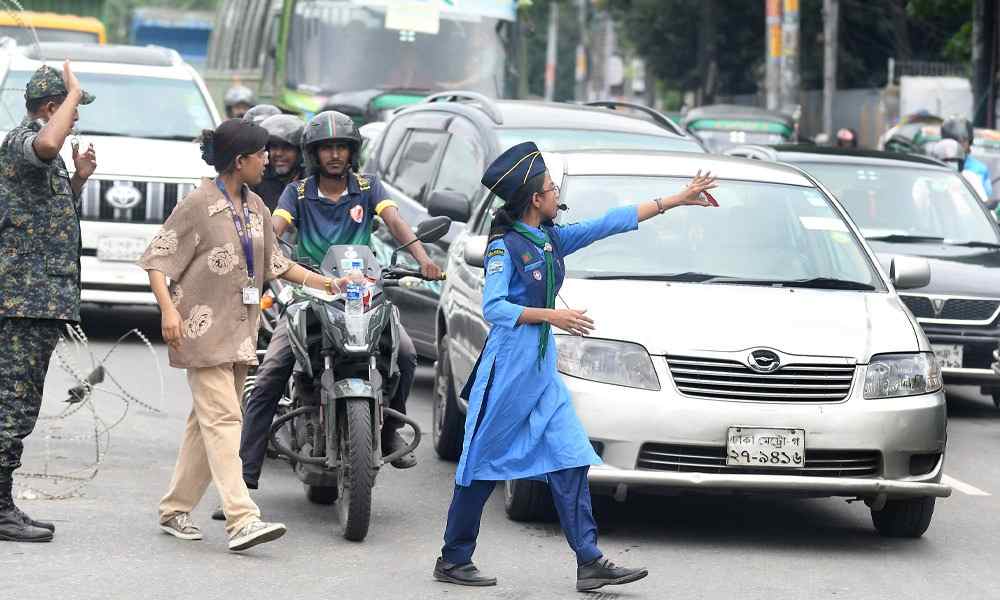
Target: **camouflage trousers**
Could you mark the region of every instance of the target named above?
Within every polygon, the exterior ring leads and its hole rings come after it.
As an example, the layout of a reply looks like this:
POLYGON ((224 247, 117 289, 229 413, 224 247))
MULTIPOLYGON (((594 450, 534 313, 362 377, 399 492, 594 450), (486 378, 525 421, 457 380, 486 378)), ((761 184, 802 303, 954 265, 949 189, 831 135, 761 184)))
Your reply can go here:
POLYGON ((42 400, 44 382, 51 357, 65 322, 59 320, 0 317, 0 420, 0 469, 11 470, 21 467, 20 461, 23 450, 23 441, 34 429, 39 413, 42 400))

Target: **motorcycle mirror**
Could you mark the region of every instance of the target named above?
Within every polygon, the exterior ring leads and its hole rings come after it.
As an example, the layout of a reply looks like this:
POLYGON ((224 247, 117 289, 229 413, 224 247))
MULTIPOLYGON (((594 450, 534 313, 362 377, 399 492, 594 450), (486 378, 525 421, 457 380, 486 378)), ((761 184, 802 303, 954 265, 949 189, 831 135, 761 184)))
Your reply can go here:
POLYGON ((392 254, 390 262, 390 266, 395 266, 398 258, 398 253, 418 241, 422 243, 432 243, 437 241, 444 237, 448 232, 452 222, 450 218, 443 216, 438 216, 427 219, 421 222, 417 227, 415 232, 416 238, 413 240, 396 249, 392 254))

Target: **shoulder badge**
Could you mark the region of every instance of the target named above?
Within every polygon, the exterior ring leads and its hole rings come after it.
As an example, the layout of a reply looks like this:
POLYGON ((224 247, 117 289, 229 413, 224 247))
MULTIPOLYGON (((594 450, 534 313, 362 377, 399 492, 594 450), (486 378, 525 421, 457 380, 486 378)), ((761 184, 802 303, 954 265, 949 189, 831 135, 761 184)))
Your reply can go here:
POLYGON ((490 258, 498 256, 502 256, 505 255, 505 249, 501 248, 496 248, 491 250, 487 253, 487 257, 490 258))
POLYGON ((371 183, 367 177, 358 175, 357 178, 358 184, 361 191, 370 191, 371 187, 371 183))
POLYGON ((297 183, 297 195, 299 200, 305 199, 306 180, 302 180, 297 183))

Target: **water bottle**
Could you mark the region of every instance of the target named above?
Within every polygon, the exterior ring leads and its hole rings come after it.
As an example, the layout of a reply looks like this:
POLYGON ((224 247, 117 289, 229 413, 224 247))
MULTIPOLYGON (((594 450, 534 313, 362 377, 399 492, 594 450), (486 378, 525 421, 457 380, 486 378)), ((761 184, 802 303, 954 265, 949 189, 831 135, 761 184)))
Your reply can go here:
POLYGON ((364 285, 360 282, 353 279, 347 284, 345 292, 345 308, 348 339, 348 343, 352 345, 361 345, 365 343, 364 334, 364 306, 363 301, 364 285))

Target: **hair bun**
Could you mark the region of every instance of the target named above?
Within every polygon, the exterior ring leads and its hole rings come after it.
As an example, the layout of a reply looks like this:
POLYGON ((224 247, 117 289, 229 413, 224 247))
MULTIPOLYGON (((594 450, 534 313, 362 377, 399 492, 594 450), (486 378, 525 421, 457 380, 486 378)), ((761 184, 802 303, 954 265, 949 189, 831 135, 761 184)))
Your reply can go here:
POLYGON ((200 147, 202 160, 207 164, 211 166, 215 166, 215 150, 214 145, 215 131, 207 129, 202 131, 200 147))

